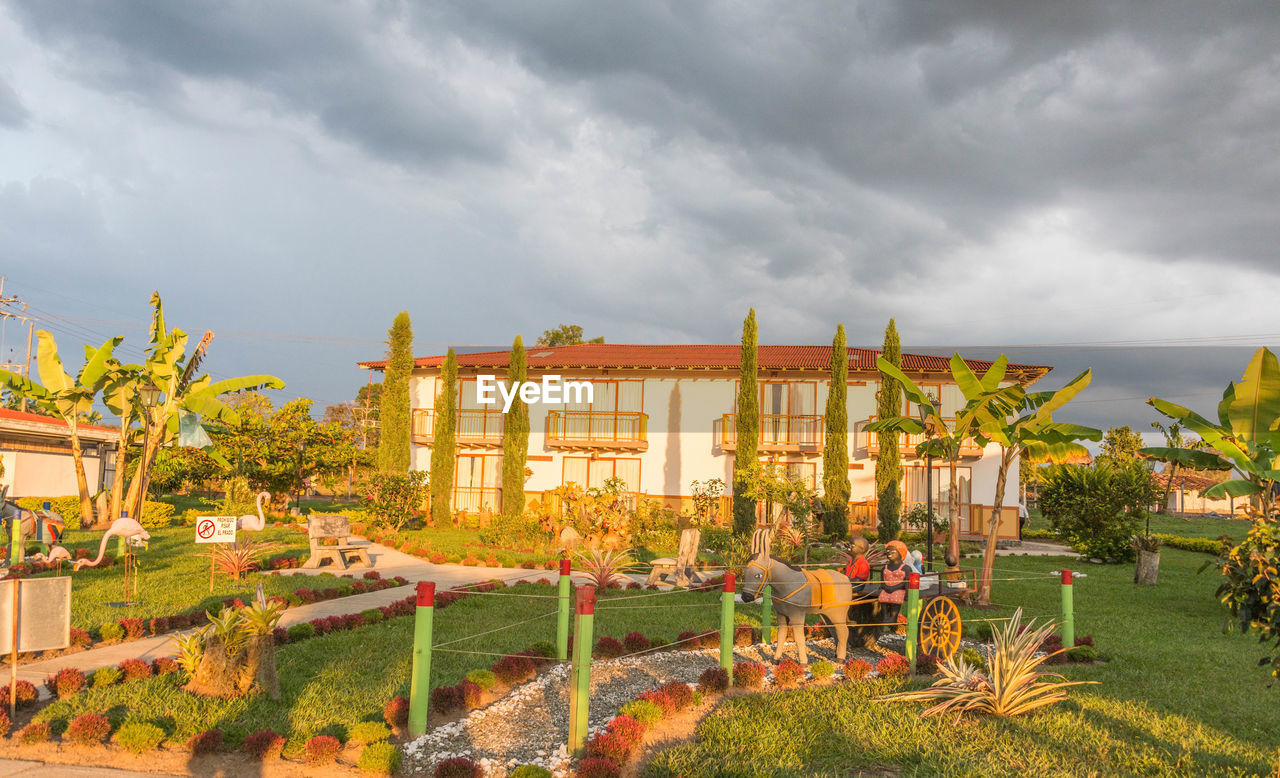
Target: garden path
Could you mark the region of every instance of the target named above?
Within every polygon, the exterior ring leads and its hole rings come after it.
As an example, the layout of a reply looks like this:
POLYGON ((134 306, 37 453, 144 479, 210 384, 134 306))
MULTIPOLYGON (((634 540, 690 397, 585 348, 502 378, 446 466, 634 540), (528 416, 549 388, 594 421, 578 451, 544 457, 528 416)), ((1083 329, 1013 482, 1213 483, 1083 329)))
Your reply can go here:
MULTIPOLYGON (((467 567, 456 565, 436 565, 426 561, 362 539, 355 539, 355 545, 366 545, 376 571, 386 578, 402 576, 412 582, 435 581, 438 591, 497 578, 507 582, 545 578, 554 580, 558 573, 544 570, 515 570, 507 568, 467 567)), ((174 654, 172 635, 177 633, 170 634, 99 647, 51 659, 19 665, 17 677, 35 684, 42 700, 50 695, 44 684, 46 678, 65 667, 75 667, 88 674, 100 668, 117 666, 126 659, 137 658, 149 661, 174 654)), ((280 626, 285 627, 323 617, 354 613, 391 604, 412 594, 413 586, 402 586, 288 608, 281 617, 280 626)), ((290 570, 281 574, 299 576, 324 572, 343 572, 327 566, 319 570, 290 570)), ((367 569, 354 567, 345 572, 358 577, 367 569)), ((300 580, 298 589, 307 585, 300 580)), ((7 774, 0 770, 0 778, 7 774)))
POLYGON ((7 759, 0 759, 0 778, 54 778, 58 776, 109 776, 113 778, 130 778, 147 776, 153 778, 160 774, 152 772, 145 773, 97 766, 80 766, 60 764, 50 764, 38 761, 7 759))

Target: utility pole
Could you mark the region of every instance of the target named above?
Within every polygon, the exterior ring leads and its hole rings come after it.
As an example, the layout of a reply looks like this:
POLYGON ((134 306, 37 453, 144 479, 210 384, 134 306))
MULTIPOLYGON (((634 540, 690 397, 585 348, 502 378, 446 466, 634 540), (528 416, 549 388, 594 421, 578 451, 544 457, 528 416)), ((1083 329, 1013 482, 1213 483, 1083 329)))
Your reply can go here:
MULTIPOLYGON (((0 276, 0 360, 5 357, 3 333, 10 319, 25 322, 27 327, 26 350, 25 358, 22 363, 12 362, 0 362, 0 368, 17 373, 25 378, 30 379, 30 370, 31 350, 35 318, 12 312, 15 308, 25 313, 29 306, 16 295, 4 296, 5 277, 0 276)), ((28 400, 25 396, 21 402, 21 410, 25 412, 28 400)))

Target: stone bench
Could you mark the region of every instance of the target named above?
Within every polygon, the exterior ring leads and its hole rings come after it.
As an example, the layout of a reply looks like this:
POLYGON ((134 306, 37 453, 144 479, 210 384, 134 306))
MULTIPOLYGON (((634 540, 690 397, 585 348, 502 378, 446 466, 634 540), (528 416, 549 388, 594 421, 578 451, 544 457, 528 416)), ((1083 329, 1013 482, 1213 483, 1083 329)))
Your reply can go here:
POLYGON ((308 531, 310 550, 310 556, 301 568, 318 569, 324 561, 331 561, 334 566, 345 570, 349 567, 348 554, 353 555, 357 563, 364 567, 373 567, 365 546, 357 546, 350 543, 350 522, 346 515, 336 516, 314 516, 308 518, 308 531), (336 544, 327 544, 328 540, 336 541, 336 544))

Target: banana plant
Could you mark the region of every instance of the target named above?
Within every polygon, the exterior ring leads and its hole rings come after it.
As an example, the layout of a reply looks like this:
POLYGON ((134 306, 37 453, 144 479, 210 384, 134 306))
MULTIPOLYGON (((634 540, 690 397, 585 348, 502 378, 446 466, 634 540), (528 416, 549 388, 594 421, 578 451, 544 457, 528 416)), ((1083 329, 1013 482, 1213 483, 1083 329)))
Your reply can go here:
POLYGON ((983 424, 978 434, 978 440, 1000 444, 1000 458, 994 499, 986 524, 986 541, 981 575, 978 582, 977 601, 983 605, 989 604, 1000 512, 1003 507, 1008 473, 1014 461, 1023 456, 1036 461, 1062 462, 1081 451, 1080 440, 1102 440, 1102 430, 1068 423, 1054 422, 1053 415, 1091 383, 1091 369, 1086 369, 1058 390, 1025 393, 1017 412, 1004 417, 994 416, 983 424))
POLYGON ((124 340, 120 336, 109 339, 96 349, 85 346, 85 364, 74 378, 67 373, 59 355, 57 343, 48 331, 38 330, 37 366, 42 384, 38 384, 23 376, 7 370, 0 370, 0 384, 16 395, 27 398, 39 409, 63 420, 68 426, 74 471, 76 478, 83 526, 92 526, 94 522, 93 502, 88 487, 79 432, 80 417, 91 412, 95 398, 106 382, 115 349, 124 340))
POLYGON ((1228 383, 1217 409, 1218 421, 1214 423, 1186 407, 1153 397, 1146 401, 1159 412, 1199 435, 1208 450, 1197 450, 1172 447, 1151 447, 1140 450, 1143 454, 1182 466, 1200 469, 1233 469, 1239 477, 1216 484, 1205 490, 1205 496, 1218 499, 1226 496, 1250 498, 1257 501, 1262 518, 1271 518, 1275 514, 1275 484, 1280 478, 1280 365, 1275 354, 1266 348, 1260 348, 1252 357, 1239 383, 1228 383))
POLYGON ((908 434, 919 434, 928 431, 928 438, 916 447, 917 457, 929 455, 949 463, 950 477, 948 547, 950 553, 959 558, 959 498, 956 469, 963 443, 973 440, 985 445, 982 430, 1011 414, 1020 406, 1025 396, 1023 388, 1015 383, 1004 387, 1008 359, 1002 354, 981 377, 976 376, 957 352, 950 360, 951 374, 967 400, 965 406, 957 412, 953 421, 943 417, 941 407, 898 368, 881 356, 877 361, 878 370, 900 381, 905 396, 923 410, 924 420, 903 416, 879 419, 866 427, 869 432, 892 431, 908 434))

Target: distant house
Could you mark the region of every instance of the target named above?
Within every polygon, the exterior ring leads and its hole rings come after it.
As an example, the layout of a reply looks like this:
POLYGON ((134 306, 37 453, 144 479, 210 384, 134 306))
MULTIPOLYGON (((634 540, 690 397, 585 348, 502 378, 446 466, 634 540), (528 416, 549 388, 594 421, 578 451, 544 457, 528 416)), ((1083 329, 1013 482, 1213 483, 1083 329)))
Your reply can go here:
MULTIPOLYGON (((552 376, 593 384, 591 401, 575 396, 531 406, 526 494, 532 498, 570 483, 596 488, 612 477, 621 479, 633 496, 655 498, 678 510, 692 507, 690 481, 720 478, 730 485, 737 447, 736 402, 740 354, 739 345, 661 345, 583 344, 528 349, 529 382, 552 376)), ((763 345, 759 346, 759 456, 820 489, 831 346, 763 345)), ((453 510, 501 509, 502 405, 481 404, 476 379, 490 374, 505 380, 508 350, 459 354, 457 443, 453 510)), ((850 347, 847 404, 851 516, 855 524, 874 524, 875 498, 874 468, 879 452, 878 436, 864 429, 875 416, 880 374, 874 363, 880 352, 850 347)), ((972 538, 982 536, 999 466, 999 447, 969 443, 962 449, 958 472, 961 535, 972 538)), ((443 355, 417 357, 410 385, 412 416, 412 467, 428 470, 443 355)), ((964 404, 963 394, 951 379, 948 358, 904 353, 903 369, 951 415, 964 404)), ((902 436, 904 507, 926 502, 926 462, 914 455, 921 436, 902 436)), ((999 538, 1018 538, 1016 461, 1000 520, 999 538)), ((933 460, 932 484, 935 510, 945 512, 949 479, 946 461, 933 460)), ((1010 364, 1008 379, 1029 385, 1051 369, 1045 366, 1010 364)), ((360 366, 384 371, 386 361, 369 361, 360 366)), ((973 370, 986 370, 990 362, 969 360, 973 370)), ((905 402, 903 413, 915 415, 914 405, 905 402)))
MULTIPOLYGON (((8 486, 10 498, 33 496, 61 496, 78 494, 68 427, 62 419, 8 409, 0 409, 0 461, 5 472, 0 477, 0 485, 8 486)), ((113 477, 118 431, 109 427, 80 424, 78 429, 87 481, 91 494, 108 487, 113 477)))
MULTIPOLYGON (((1167 510, 1172 513, 1193 514, 1202 514, 1215 513, 1229 516, 1234 514, 1237 504, 1242 508, 1250 503, 1248 499, 1242 499, 1238 503, 1230 496, 1217 499, 1205 497, 1202 492, 1220 481, 1203 473, 1179 471, 1173 475, 1172 486, 1169 492, 1167 510)), ((1158 493, 1162 496, 1170 480, 1168 473, 1153 473, 1153 479, 1157 486, 1158 493)))

